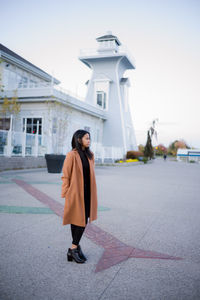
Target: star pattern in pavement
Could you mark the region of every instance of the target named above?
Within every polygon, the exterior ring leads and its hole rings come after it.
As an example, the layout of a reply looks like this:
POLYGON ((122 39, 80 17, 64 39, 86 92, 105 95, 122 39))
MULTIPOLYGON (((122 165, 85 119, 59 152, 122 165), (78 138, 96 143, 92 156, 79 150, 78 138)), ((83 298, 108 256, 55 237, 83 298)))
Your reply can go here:
POLYGON ((127 245, 109 233, 106 232, 100 228, 90 223, 90 227, 86 227, 85 233, 88 238, 98 245, 105 249, 96 267, 95 272, 98 272, 106 269, 130 258, 141 258, 162 259, 176 260, 180 260, 183 258, 173 256, 166 254, 161 253, 154 251, 146 250, 127 245))
MULTIPOLYGON (((89 239, 98 245, 104 248, 104 251, 99 261, 96 266, 95 272, 102 271, 122 262, 130 258, 143 258, 158 259, 179 260, 183 259, 183 258, 148 250, 146 250, 127 245, 109 233, 103 230, 97 226, 93 224, 89 223, 86 227, 85 234, 89 239)), ((22 180, 18 179, 11 179, 18 185, 28 193, 51 209, 57 216, 63 217, 63 212, 64 208, 63 205, 56 201, 52 198, 43 192, 34 187, 30 184, 22 180)))

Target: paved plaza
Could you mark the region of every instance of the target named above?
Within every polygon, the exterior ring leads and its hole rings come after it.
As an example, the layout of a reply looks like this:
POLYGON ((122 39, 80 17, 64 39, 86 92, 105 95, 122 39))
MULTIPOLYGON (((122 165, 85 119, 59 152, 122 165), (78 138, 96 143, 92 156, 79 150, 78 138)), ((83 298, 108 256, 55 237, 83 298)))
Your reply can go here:
POLYGON ((157 159, 151 163, 125 166, 96 166, 96 175, 98 190, 98 219, 87 226, 80 244, 88 260, 83 265, 67 261, 67 251, 72 242, 70 225, 62 226, 62 218, 64 199, 60 198, 61 190, 61 174, 48 174, 46 169, 38 169, 0 172, 0 235, 1 239, 0 252, 1 256, 0 267, 0 300, 30 300, 34 299, 71 300, 123 300, 146 299, 177 300, 200 299, 200 164, 179 162, 167 160, 157 159))

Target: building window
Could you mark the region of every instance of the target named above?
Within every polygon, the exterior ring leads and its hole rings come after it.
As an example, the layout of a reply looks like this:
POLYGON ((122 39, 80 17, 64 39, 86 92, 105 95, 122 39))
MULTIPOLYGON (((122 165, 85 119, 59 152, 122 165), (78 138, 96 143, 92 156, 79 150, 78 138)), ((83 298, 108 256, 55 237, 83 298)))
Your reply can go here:
POLYGON ((28 80, 28 78, 23 76, 23 78, 22 76, 18 85, 18 88, 27 88, 28 80))
POLYGON ((29 87, 32 88, 37 86, 37 82, 33 80, 30 80, 30 84, 29 87))
POLYGON ((10 118, 0 118, 0 130, 9 130, 10 128, 10 118))
POLYGON ((26 133, 35 134, 37 133, 37 121, 39 121, 39 130, 38 134, 42 134, 42 118, 23 118, 23 132, 25 129, 25 119, 26 121, 26 133))
POLYGON ((97 105, 104 109, 106 109, 106 93, 102 91, 97 91, 97 105))

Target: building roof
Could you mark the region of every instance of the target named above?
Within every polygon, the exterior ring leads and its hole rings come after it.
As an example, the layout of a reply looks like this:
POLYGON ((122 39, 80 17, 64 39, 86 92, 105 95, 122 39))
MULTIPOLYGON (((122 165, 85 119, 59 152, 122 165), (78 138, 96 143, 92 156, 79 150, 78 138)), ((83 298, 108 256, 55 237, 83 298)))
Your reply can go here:
POLYGON ((111 34, 107 34, 107 35, 102 36, 96 39, 98 41, 102 41, 115 40, 118 45, 120 46, 121 44, 118 38, 115 36, 111 34))
MULTIPOLYGON (((7 54, 10 57, 14 58, 18 61, 24 64, 25 64, 30 67, 36 71, 37 71, 48 81, 52 81, 52 76, 45 72, 41 69, 36 66, 25 59, 9 49, 2 44, 0 44, 0 52, 2 57, 6 56, 5 57, 6 59, 9 58, 5 55, 7 54)), ((54 79, 54 83, 58 84, 61 82, 55 78, 53 78, 54 79)))

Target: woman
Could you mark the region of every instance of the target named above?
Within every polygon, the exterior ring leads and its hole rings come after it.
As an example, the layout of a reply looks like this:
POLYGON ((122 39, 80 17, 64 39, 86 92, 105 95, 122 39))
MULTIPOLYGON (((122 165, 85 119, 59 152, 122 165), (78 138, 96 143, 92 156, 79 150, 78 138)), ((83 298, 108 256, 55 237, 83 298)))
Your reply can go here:
POLYGON ((84 263, 87 259, 83 253, 79 243, 89 219, 89 223, 97 219, 97 192, 94 168, 94 154, 89 150, 90 142, 90 132, 83 130, 77 130, 72 137, 72 150, 67 153, 63 166, 62 187, 61 197, 65 199, 64 213, 63 220, 63 225, 71 224, 72 244, 67 253, 68 261, 75 261, 78 263, 84 263))

